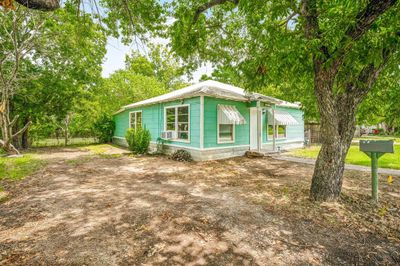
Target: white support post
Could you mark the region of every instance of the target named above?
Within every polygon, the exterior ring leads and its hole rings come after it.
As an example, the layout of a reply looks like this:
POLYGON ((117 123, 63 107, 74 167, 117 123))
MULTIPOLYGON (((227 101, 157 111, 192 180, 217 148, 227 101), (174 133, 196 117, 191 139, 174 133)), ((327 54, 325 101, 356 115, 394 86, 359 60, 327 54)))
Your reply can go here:
POLYGON ((262 139, 261 132, 261 117, 262 115, 261 110, 260 101, 257 101, 257 151, 260 152, 261 152, 261 143, 262 139))
POLYGON ((275 153, 276 149, 276 130, 275 115, 275 105, 272 106, 272 110, 273 126, 273 150, 275 153))

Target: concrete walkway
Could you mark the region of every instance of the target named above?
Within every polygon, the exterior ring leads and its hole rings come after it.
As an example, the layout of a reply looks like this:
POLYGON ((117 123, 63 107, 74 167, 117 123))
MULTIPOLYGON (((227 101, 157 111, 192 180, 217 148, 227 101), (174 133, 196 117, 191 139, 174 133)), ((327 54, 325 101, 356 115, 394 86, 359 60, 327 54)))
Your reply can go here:
MULTIPOLYGON (((289 156, 281 154, 281 155, 276 154, 276 155, 271 156, 274 158, 280 160, 282 160, 294 162, 307 164, 314 165, 316 160, 314 159, 297 157, 289 156)), ((353 170, 360 171, 371 172, 371 168, 368 166, 362 166, 358 165, 346 164, 345 167, 346 170, 353 170)), ((379 168, 378 171, 379 174, 388 175, 400 176, 400 170, 383 168, 379 168)))

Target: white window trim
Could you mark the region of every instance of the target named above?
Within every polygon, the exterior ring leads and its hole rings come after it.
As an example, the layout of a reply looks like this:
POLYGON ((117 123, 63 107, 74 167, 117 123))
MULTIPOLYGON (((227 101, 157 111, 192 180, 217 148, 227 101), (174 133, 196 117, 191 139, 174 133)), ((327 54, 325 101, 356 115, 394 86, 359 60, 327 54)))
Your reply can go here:
MULTIPOLYGON (((141 113, 142 123, 142 128, 143 126, 143 115, 142 110, 136 110, 138 111, 133 111, 129 112, 128 128, 131 128, 131 124, 132 114, 141 113)), ((136 126, 137 120, 135 116, 135 131, 137 127, 137 124, 136 126)))
POLYGON ((176 116, 175 123, 175 131, 178 136, 178 107, 183 107, 187 106, 188 108, 188 140, 176 138, 171 140, 173 141, 185 143, 190 143, 191 128, 190 119, 190 104, 180 104, 182 105, 164 106, 164 131, 168 130, 167 129, 167 121, 166 110, 169 109, 175 108, 175 118, 176 116))
POLYGON ((235 124, 233 123, 228 125, 233 125, 233 139, 231 140, 226 140, 220 139, 219 130, 220 120, 219 122, 219 117, 218 113, 220 109, 219 108, 217 105, 217 144, 236 143, 235 142, 235 133, 236 129, 235 128, 235 124))

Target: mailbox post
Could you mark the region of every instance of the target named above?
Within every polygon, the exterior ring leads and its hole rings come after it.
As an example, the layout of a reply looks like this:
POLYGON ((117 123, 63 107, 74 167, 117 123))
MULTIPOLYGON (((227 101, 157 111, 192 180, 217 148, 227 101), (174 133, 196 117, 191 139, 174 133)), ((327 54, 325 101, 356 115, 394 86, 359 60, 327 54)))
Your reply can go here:
POLYGON ((378 159, 386 153, 394 153, 394 140, 360 140, 360 150, 367 154, 371 159, 371 165, 372 187, 372 198, 377 204, 378 200, 378 159))

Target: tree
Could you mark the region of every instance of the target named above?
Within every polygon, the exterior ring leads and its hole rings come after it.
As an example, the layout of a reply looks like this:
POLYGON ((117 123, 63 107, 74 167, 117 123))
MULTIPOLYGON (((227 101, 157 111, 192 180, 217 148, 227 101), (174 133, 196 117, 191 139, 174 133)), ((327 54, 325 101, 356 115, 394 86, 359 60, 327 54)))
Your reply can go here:
MULTIPOLYGON (((74 6, 66 4, 64 8, 58 10, 45 18, 45 26, 37 32, 36 41, 29 58, 23 61, 18 72, 18 82, 14 96, 10 102, 13 106, 12 114, 20 116, 20 121, 27 121, 32 123, 35 136, 48 136, 48 134, 62 128, 65 133, 77 133, 74 129, 79 126, 79 132, 90 131, 90 120, 87 115, 91 96, 91 91, 97 81, 101 79, 101 63, 106 52, 105 47, 106 39, 100 26, 96 24, 88 14, 82 16, 77 20, 76 14, 77 10, 74 6), (86 123, 81 121, 86 119, 86 123)), ((28 129, 20 135, 23 148, 27 148, 29 144, 28 129)), ((15 127, 22 127, 21 123, 16 122, 15 127)), ((63 134, 67 137, 66 142, 68 142, 68 134, 63 134)))
POLYGON ((0 13, 0 23, 2 27, 0 30, 0 35, 3 36, 0 42, 2 48, 0 52, 0 93, 1 97, 0 108, 0 120, 1 132, 0 147, 8 153, 19 153, 17 149, 12 145, 12 140, 22 134, 30 125, 29 121, 19 130, 14 133, 13 126, 18 122, 19 115, 11 116, 12 109, 11 100, 14 96, 18 88, 20 69, 23 61, 28 57, 33 55, 34 46, 38 44, 38 37, 45 23, 45 19, 40 14, 28 12, 22 8, 17 8, 16 11, 0 13))
POLYGON ((183 87, 185 84, 182 78, 183 72, 183 68, 176 58, 173 55, 165 46, 159 45, 155 45, 149 44, 150 51, 148 57, 145 56, 137 52, 132 52, 132 54, 127 56, 125 60, 126 68, 136 73, 141 74, 145 76, 153 77, 163 83, 166 89, 177 89, 183 87))
POLYGON ((398 103, 400 102, 400 71, 389 71, 391 70, 385 72, 378 81, 358 110, 357 117, 358 124, 371 125, 375 125, 380 124, 384 125, 383 129, 385 134, 393 134, 400 129, 400 107, 398 103))
POLYGON ((119 110, 122 106, 156 96, 160 95, 167 92, 163 84, 153 77, 148 77, 134 72, 129 70, 119 70, 112 74, 109 78, 105 79, 96 87, 94 92, 98 110, 97 112, 101 117, 104 113, 108 115, 119 110))
POLYGON ((205 60, 210 61, 216 65, 226 65, 236 69, 249 81, 245 87, 250 90, 271 84, 279 86, 284 84, 291 90, 314 93, 318 107, 321 123, 322 146, 315 167, 309 197, 314 200, 335 200, 340 196, 343 179, 344 163, 355 129, 356 110, 379 78, 381 73, 398 65, 400 37, 399 5, 397 0, 341 1, 304 0, 300 1, 222 0, 200 1, 174 1, 174 15, 176 20, 170 30, 173 50, 185 60, 193 65, 205 60))

